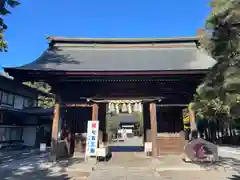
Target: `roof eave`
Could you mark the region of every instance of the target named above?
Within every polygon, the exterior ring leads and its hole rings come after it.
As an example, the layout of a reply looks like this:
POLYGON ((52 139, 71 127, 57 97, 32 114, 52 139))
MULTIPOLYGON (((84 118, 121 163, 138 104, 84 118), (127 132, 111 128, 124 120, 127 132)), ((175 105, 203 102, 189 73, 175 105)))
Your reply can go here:
POLYGON ((188 69, 184 70, 155 70, 149 71, 151 70, 145 71, 70 71, 46 70, 32 70, 17 68, 4 68, 5 71, 8 72, 11 76, 16 77, 20 76, 24 74, 33 75, 31 74, 39 75, 43 74, 50 75, 58 75, 63 76, 61 75, 70 76, 115 76, 113 75, 119 76, 123 76, 121 75, 127 76, 125 75, 130 76, 134 75, 138 76, 147 75, 168 75, 194 74, 205 74, 210 70, 208 69, 196 69, 192 70, 188 69))

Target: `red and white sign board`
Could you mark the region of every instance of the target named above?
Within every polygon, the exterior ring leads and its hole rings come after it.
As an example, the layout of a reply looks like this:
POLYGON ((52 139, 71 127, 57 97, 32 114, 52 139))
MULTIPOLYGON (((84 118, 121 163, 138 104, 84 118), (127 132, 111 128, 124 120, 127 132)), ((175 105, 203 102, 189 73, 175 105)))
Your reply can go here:
POLYGON ((98 144, 98 140, 99 126, 99 121, 88 121, 87 132, 87 137, 86 152, 85 156, 87 157, 92 156, 96 156, 96 152, 98 144))

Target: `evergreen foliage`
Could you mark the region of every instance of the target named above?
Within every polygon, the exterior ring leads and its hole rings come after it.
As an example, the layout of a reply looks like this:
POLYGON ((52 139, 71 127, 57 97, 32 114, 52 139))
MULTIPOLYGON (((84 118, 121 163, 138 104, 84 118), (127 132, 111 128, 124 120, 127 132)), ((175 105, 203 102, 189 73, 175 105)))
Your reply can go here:
POLYGON ((0 51, 7 51, 7 43, 4 39, 4 33, 7 29, 9 27, 5 24, 4 19, 3 17, 11 13, 9 10, 9 9, 14 8, 20 5, 21 4, 17 1, 15 0, 0 0, 0 51))
POLYGON ((200 42, 202 46, 216 61, 216 65, 212 68, 202 84, 197 88, 194 100, 192 104, 192 107, 200 117, 213 120, 220 116, 225 116, 229 121, 240 117, 240 46, 240 0, 213 0, 210 4, 212 10, 206 21, 206 34, 202 37, 200 42))
POLYGON ((44 108, 50 108, 54 106, 55 105, 55 101, 54 96, 50 93, 51 89, 51 87, 47 84, 43 82, 25 82, 22 84, 24 84, 31 87, 40 90, 38 91, 42 91, 45 95, 39 95, 38 100, 38 106, 44 108))

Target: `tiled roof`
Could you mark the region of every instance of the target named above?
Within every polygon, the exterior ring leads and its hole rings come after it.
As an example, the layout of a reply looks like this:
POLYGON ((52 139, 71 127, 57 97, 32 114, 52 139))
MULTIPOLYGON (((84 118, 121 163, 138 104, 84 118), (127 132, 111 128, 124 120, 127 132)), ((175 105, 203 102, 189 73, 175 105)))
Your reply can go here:
POLYGON ((187 38, 171 39, 136 39, 134 42, 134 39, 83 39, 55 38, 51 37, 50 48, 45 51, 39 58, 31 63, 15 68, 25 70, 71 71, 146 71, 182 70, 201 70, 210 68, 215 64, 215 60, 210 57, 206 54, 198 49, 196 45, 196 37, 188 39, 187 38))

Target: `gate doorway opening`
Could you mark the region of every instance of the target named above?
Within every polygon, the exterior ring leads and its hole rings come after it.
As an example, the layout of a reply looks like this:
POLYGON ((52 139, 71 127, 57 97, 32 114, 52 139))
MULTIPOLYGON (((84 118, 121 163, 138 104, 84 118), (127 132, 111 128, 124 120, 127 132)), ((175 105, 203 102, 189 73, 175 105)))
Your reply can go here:
MULTIPOLYGON (((98 117, 99 125, 99 140, 103 143, 108 146, 111 152, 135 152, 144 151, 144 133, 145 135, 143 112, 135 112, 129 113, 125 112, 115 113, 108 113, 108 104, 104 102, 99 107, 98 117)), ((92 119, 92 114, 93 112, 92 107, 86 107, 62 107, 61 115, 60 140, 67 142, 65 148, 70 156, 84 154, 86 149, 87 125, 88 121, 92 119)))
POLYGON ((144 125, 143 112, 135 112, 131 113, 126 113, 112 114, 108 114, 106 118, 107 122, 107 131, 111 136, 109 143, 110 150, 113 152, 136 152, 143 151, 144 149, 144 125))
POLYGON ((61 140, 65 140, 66 144, 67 153, 71 156, 73 156, 76 152, 81 153, 85 153, 86 145, 86 140, 87 124, 89 119, 90 121, 91 117, 92 111, 91 107, 83 107, 85 108, 79 107, 64 107, 63 110, 62 119, 61 136, 61 140))

